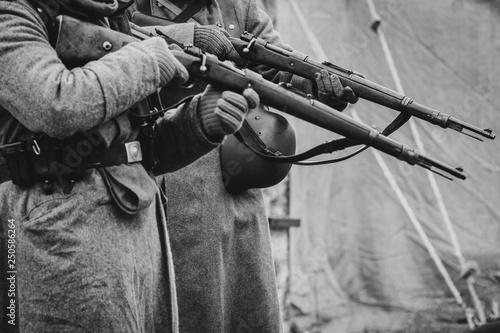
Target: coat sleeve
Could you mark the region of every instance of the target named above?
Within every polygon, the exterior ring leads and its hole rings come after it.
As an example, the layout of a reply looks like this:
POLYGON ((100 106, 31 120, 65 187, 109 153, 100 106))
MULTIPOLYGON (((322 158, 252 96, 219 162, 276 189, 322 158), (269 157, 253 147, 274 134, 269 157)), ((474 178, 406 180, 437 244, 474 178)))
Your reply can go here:
POLYGON ((96 61, 90 62, 84 66, 71 69, 66 68, 49 43, 46 30, 39 16, 31 9, 17 3, 2 1, 0 7, 0 104, 22 124, 31 131, 59 138, 68 137, 79 131, 88 130, 111 119, 120 114, 137 101, 153 93, 159 87, 160 75, 157 60, 151 52, 137 43, 132 43, 96 61))
POLYGON ((201 121, 197 109, 202 94, 194 95, 192 100, 183 104, 178 107, 167 112, 158 122, 158 134, 155 141, 156 147, 156 152, 159 159, 159 166, 154 170, 156 175, 175 171, 183 167, 188 165, 209 152, 221 144, 221 141, 214 141, 206 135, 202 129, 201 121))

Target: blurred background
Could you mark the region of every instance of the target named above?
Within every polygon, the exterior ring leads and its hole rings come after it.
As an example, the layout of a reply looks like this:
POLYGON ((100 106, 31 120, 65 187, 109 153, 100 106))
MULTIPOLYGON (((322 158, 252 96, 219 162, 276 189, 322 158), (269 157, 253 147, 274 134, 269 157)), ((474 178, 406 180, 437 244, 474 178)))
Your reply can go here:
MULTIPOLYGON (((470 332, 471 328, 500 319, 500 139, 479 141, 452 130, 446 130, 418 119, 412 119, 391 137, 453 166, 463 166, 468 179, 451 181, 416 166, 412 166, 372 149, 341 163, 315 167, 294 166, 288 178, 277 186, 265 191, 271 218, 294 219, 289 225, 271 225, 275 260, 286 332, 470 332)), ((369 80, 401 92, 420 103, 482 128, 491 127, 497 135, 500 131, 500 1, 490 0, 372 0, 261 0, 261 6, 273 19, 285 42, 313 59, 330 62, 365 74, 369 80)), ((345 113, 382 130, 398 113, 364 100, 346 108, 345 113)), ((338 136, 293 118, 287 117, 296 131, 299 152, 338 136)), ((354 150, 349 150, 326 157, 339 157, 354 150)))

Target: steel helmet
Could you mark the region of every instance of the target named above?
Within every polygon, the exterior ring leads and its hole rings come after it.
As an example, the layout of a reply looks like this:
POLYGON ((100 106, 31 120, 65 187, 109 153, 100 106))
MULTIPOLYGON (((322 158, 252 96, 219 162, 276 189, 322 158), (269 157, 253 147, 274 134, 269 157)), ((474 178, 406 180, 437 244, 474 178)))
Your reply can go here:
MULTIPOLYGON (((275 185, 283 180, 287 176, 292 164, 269 161, 258 156, 231 134, 220 147, 220 159, 223 182, 226 189, 230 194, 237 195, 250 188, 265 188, 275 185)), ((296 140, 295 133, 286 118, 277 113, 268 111, 262 105, 249 111, 246 117, 246 122, 239 132, 248 145, 262 153, 266 153, 266 149, 274 151, 279 155, 291 155, 295 153, 296 147, 296 140)))

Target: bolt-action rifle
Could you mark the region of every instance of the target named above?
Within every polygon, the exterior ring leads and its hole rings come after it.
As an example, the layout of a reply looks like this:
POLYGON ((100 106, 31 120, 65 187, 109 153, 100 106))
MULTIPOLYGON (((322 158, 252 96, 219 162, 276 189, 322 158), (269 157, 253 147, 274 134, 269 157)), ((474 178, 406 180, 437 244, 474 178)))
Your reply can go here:
MULTIPOLYGON (((389 155, 405 161, 411 165, 418 165, 450 179, 437 170, 461 179, 466 178, 461 167, 454 168, 433 158, 421 154, 416 150, 383 135, 373 128, 308 97, 300 95, 290 90, 285 86, 276 84, 264 79, 260 74, 246 69, 238 69, 229 62, 222 62, 214 55, 204 53, 200 49, 193 46, 185 46, 183 51, 171 51, 174 55, 185 67, 192 78, 198 78, 223 90, 229 90, 239 93, 250 87, 258 93, 262 102, 268 105, 298 118, 366 145, 373 147, 389 155)), ((58 19, 60 32, 56 44, 56 50, 62 61, 74 59, 76 53, 81 61, 89 61, 96 60, 110 52, 118 50, 127 43, 139 41, 139 39, 69 17, 62 16, 58 19)))
POLYGON ((449 115, 415 102, 411 98, 366 79, 364 75, 352 70, 346 69, 326 61, 322 62, 317 61, 304 54, 296 51, 292 52, 271 44, 262 38, 258 38, 246 31, 240 38, 229 38, 240 56, 248 60, 274 68, 285 71, 313 80, 314 74, 324 69, 338 76, 343 85, 351 87, 358 97, 424 120, 444 128, 449 128, 482 141, 482 139, 463 131, 468 131, 489 139, 495 138, 491 128, 482 129, 455 118, 449 115))

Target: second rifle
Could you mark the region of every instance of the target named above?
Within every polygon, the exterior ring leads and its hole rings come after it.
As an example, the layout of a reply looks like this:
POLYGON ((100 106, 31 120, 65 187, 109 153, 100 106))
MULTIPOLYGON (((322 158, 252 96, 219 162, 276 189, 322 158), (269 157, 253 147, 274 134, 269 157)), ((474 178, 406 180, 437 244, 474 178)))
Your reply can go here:
POLYGON ((482 129, 439 111, 418 103, 404 95, 368 80, 362 74, 333 64, 327 61, 322 62, 312 59, 308 56, 296 51, 289 51, 274 45, 260 38, 246 32, 241 35, 241 39, 229 38, 239 55, 248 60, 274 68, 292 73, 314 81, 314 74, 324 69, 338 76, 343 85, 351 88, 358 97, 421 119, 444 128, 449 128, 482 141, 482 139, 463 131, 465 130, 489 139, 494 139, 495 135, 490 128, 482 129))

